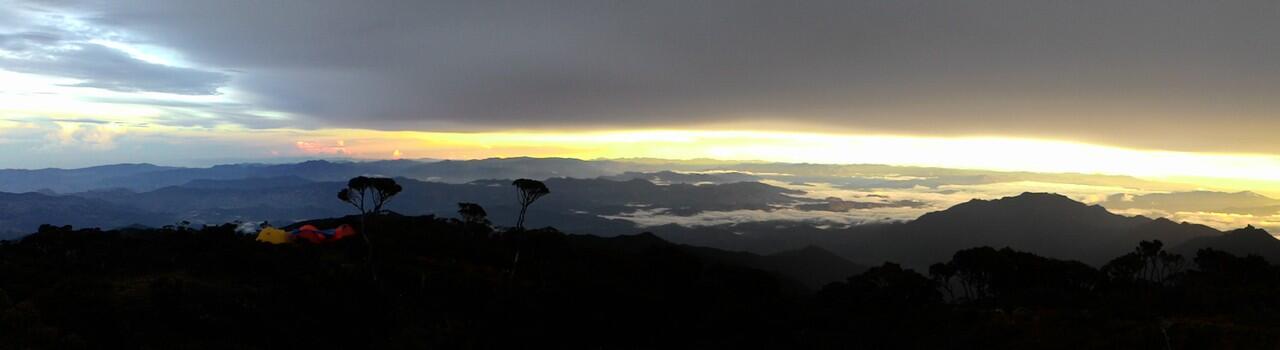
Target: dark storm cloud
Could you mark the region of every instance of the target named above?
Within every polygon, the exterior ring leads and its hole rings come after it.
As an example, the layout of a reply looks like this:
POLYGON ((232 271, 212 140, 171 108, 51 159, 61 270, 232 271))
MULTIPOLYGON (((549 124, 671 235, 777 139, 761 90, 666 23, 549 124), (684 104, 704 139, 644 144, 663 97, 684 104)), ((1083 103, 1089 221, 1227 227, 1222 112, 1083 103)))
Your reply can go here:
MULTIPOLYGON (((695 127, 708 124, 789 123, 797 127, 942 135, 975 134, 1054 137, 1163 149, 1280 152, 1272 134, 1280 124, 1280 16, 1280 5, 1273 1, 742 1, 381 1, 377 3, 309 0, 243 1, 115 0, 55 8, 87 17, 93 24, 130 33, 143 42, 173 48, 200 65, 238 69, 235 87, 250 93, 256 106, 302 115, 297 126, 478 130, 512 128, 695 127)), ((153 81, 145 88, 207 93, 217 78, 192 72, 145 71, 143 75, 179 77, 153 81)), ((111 88, 117 78, 98 83, 111 88)))

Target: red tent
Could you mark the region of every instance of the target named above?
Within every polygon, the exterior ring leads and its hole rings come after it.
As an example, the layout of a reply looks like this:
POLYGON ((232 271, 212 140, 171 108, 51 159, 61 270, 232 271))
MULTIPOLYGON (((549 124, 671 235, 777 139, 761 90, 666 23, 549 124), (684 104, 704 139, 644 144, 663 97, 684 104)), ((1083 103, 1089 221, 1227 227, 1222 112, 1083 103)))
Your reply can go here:
POLYGON ((328 239, 318 228, 312 225, 305 225, 299 228, 298 232, 294 235, 295 239, 302 239, 312 243, 323 243, 328 239))
POLYGON ((332 238, 334 240, 339 240, 348 237, 356 235, 356 230, 351 226, 347 224, 343 224, 336 229, 332 238))

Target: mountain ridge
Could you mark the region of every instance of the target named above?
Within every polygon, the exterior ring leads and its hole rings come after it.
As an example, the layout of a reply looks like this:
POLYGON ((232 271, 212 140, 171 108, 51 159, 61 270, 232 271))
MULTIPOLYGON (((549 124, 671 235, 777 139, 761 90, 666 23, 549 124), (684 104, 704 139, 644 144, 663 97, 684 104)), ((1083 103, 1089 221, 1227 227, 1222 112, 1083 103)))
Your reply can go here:
POLYGON ((1209 248, 1243 256, 1248 255, 1257 255, 1273 262, 1280 262, 1280 240, 1265 230, 1251 226, 1243 228, 1224 232, 1219 235, 1200 237, 1193 239, 1173 247, 1171 251, 1187 255, 1194 255, 1197 250, 1209 248))

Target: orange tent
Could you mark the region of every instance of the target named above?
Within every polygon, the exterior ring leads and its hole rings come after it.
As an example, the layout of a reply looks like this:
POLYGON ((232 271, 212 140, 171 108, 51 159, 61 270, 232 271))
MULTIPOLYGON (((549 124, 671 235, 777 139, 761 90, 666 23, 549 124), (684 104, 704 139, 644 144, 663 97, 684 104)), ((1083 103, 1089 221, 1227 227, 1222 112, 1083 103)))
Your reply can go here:
POLYGON ((316 227, 312 225, 305 225, 300 227, 298 233, 294 234, 294 238, 306 240, 311 243, 324 243, 328 238, 316 227))
POLYGON ((333 236, 332 240, 338 240, 355 235, 356 231, 353 227, 347 224, 343 224, 336 229, 333 236))

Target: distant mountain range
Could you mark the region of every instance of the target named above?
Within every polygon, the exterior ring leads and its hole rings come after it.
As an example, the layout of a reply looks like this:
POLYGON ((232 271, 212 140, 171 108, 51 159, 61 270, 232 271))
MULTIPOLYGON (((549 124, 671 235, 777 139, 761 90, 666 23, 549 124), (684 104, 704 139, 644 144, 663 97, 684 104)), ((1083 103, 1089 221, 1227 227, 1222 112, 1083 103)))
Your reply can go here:
POLYGON ((1159 210, 1167 212, 1211 212, 1256 215, 1273 215, 1280 211, 1280 200, 1249 191, 1230 193, 1207 191, 1190 191, 1188 192, 1160 193, 1136 195, 1116 194, 1108 197, 1099 204, 1111 209, 1121 210, 1128 209, 1140 209, 1159 210))
POLYGON ((565 158, 535 158, 520 157, 470 160, 394 160, 360 162, 317 160, 283 164, 262 164, 252 163, 220 165, 204 168, 171 167, 148 164, 120 164, 74 169, 0 169, 0 192, 45 192, 68 193, 120 188, 136 191, 147 191, 169 186, 183 185, 196 180, 222 180, 294 176, 313 181, 338 181, 360 175, 375 175, 450 183, 464 183, 477 180, 526 178, 539 179, 558 177, 589 178, 605 177, 614 180, 641 179, 657 183, 712 183, 754 181, 769 179, 791 182, 824 182, 847 188, 909 188, 919 186, 966 185, 1024 181, 1138 188, 1167 191, 1186 190, 1187 186, 1139 179, 1125 176, 1012 172, 857 164, 848 165, 776 163, 700 160, 629 159, 603 160, 585 160, 565 158))
POLYGON ((354 176, 367 175, 395 176, 442 182, 456 183, 488 178, 514 178, 523 177, 539 179, 564 176, 593 177, 623 172, 609 170, 615 164, 611 162, 591 162, 573 159, 545 158, 507 158, 478 161, 430 161, 396 160, 361 162, 347 162, 318 160, 287 164, 239 164, 221 165, 205 168, 186 168, 166 167, 147 164, 122 164, 78 169, 0 170, 0 192, 17 192, 51 191, 59 193, 69 193, 103 189, 127 189, 135 191, 145 191, 184 184, 198 180, 225 180, 290 176, 315 181, 343 181, 354 176))
MULTIPOLYGON (((315 181, 296 176, 224 180, 194 180, 185 184, 141 192, 124 189, 98 190, 63 195, 38 193, 10 194, 6 205, 14 209, 0 211, 0 232, 29 233, 42 223, 69 223, 110 228, 135 224, 158 226, 186 221, 195 224, 217 224, 235 221, 267 221, 282 224, 319 217, 341 216, 350 213, 351 208, 336 198, 337 191, 345 186, 345 181, 315 181)), ((555 195, 544 198, 531 208, 530 225, 552 226, 571 232, 612 232, 616 230, 635 231, 635 226, 629 222, 600 218, 646 207, 661 208, 672 215, 690 215, 703 211, 768 210, 775 206, 798 202, 795 191, 753 182, 693 185, 687 184, 656 185, 644 180, 617 181, 598 179, 551 178, 545 181, 555 195)), ((405 190, 392 201, 388 209, 402 213, 453 216, 459 202, 475 202, 484 206, 496 224, 510 226, 518 209, 509 180, 483 180, 460 184, 429 182, 397 178, 405 190)))
MULTIPOLYGON (((244 221, 270 221, 277 226, 315 218, 345 216, 352 210, 334 196, 350 177, 360 175, 392 175, 406 188, 388 207, 406 215, 454 216, 459 201, 484 205, 495 225, 510 226, 518 209, 509 179, 520 177, 544 179, 553 192, 530 208, 529 226, 552 226, 569 233, 614 235, 649 231, 672 242, 772 256, 816 247, 864 265, 894 260, 915 267, 947 259, 954 251, 979 246, 1009 247, 1050 257, 1100 264, 1133 248, 1139 241, 1157 239, 1183 251, 1209 247, 1280 258, 1274 238, 1259 229, 1224 233, 1209 227, 1138 216, 1120 216, 1108 211, 1134 208, 1176 211, 1259 210, 1280 205, 1279 201, 1255 193, 1187 192, 1111 196, 1097 205, 1087 205, 1062 195, 1031 193, 994 200, 975 200, 944 208, 919 200, 928 196, 883 197, 872 187, 865 196, 816 198, 786 183, 820 182, 839 192, 866 186, 900 187, 1000 181, 1067 181, 1111 186, 1150 184, 1138 179, 1090 175, 1018 173, 863 165, 832 165, 645 160, 599 160, 513 158, 464 161, 419 161, 407 160, 364 162, 311 161, 288 164, 238 164, 199 168, 180 168, 141 164, 124 164, 80 169, 0 170, 0 190, 19 193, 0 193, 0 240, 32 232, 41 224, 112 228, 134 225, 163 226, 185 221, 194 225, 244 221), (914 220, 879 220, 850 225, 772 219, 765 214, 785 209, 818 218, 863 210, 933 210, 914 220), (626 216, 638 214, 692 218, 709 213, 740 217, 736 222, 693 225, 641 225, 626 216)), ((947 185, 927 194, 946 195, 957 185, 947 185)))
POLYGON ((1160 240, 1173 247, 1194 238, 1221 235, 1220 231, 1202 225, 1180 224, 1167 220, 1142 217, 1129 217, 1113 214, 1100 206, 1089 206, 1057 194, 1027 193, 1022 195, 996 200, 976 200, 939 212, 927 214, 914 221, 894 226, 868 240, 859 255, 899 261, 915 266, 945 259, 938 259, 958 250, 978 246, 1009 247, 1054 258, 1077 260, 1093 264, 1101 264, 1132 249, 1142 240, 1160 240))
POLYGON ((159 224, 156 220, 164 215, 158 213, 150 212, 139 208, 98 199, 77 197, 55 196, 37 193, 24 193, 20 194, 0 193, 0 239, 12 238, 22 234, 35 232, 36 228, 43 224, 70 225, 78 227, 107 227, 111 228, 137 224, 159 224))
MULTIPOLYGON (((813 253, 815 248, 867 265, 888 260, 923 269, 929 263, 947 260, 954 251, 979 246, 1009 247, 1054 258, 1079 260, 1096 265, 1131 250, 1140 240, 1161 240, 1175 251, 1187 253, 1210 247, 1237 253, 1280 258, 1280 242, 1258 228, 1223 233, 1209 227, 1150 218, 1122 216, 1054 194, 1032 193, 995 200, 975 200, 904 223, 862 225, 836 229, 820 229, 804 224, 761 223, 710 227, 687 227, 672 225, 642 229, 623 221, 603 219, 593 214, 565 214, 561 211, 615 212, 627 209, 627 201, 656 201, 667 207, 740 208, 767 206, 772 201, 790 200, 781 189, 754 183, 659 186, 639 179, 623 182, 605 180, 549 179, 550 187, 563 189, 534 212, 538 225, 573 227, 569 232, 617 234, 647 230, 676 243, 784 257, 791 251, 807 251, 806 258, 824 255, 813 253)), ((153 225, 166 224, 148 216, 163 211, 229 217, 267 212, 282 215, 347 214, 348 210, 329 194, 342 184, 334 182, 311 182, 303 179, 274 178, 257 180, 205 181, 143 193, 104 191, 85 193, 86 197, 34 194, 6 195, 0 224, 33 226, 48 222, 94 227, 93 222, 109 222, 121 226, 137 223, 153 225), (146 203, 144 207, 130 207, 127 203, 146 203), (205 208, 227 202, 224 208, 205 208)), ((499 201, 510 196, 510 188, 504 183, 483 181, 466 184, 429 183, 401 179, 407 190, 396 208, 429 209, 447 214, 457 200, 499 201)), ((490 211, 498 221, 517 210, 513 205, 494 205, 490 211)), ((834 276, 823 274, 804 281, 811 283, 834 276)), ((847 269, 832 269, 846 275, 847 269)))
POLYGON ((1142 240, 1161 240, 1168 247, 1185 247, 1182 251, 1208 247, 1236 252, 1265 255, 1280 254, 1280 243, 1262 230, 1249 231, 1252 239, 1265 243, 1248 245, 1259 249, 1251 252, 1235 243, 1235 233, 1225 233, 1206 226, 1138 216, 1132 217, 1114 214, 1099 206, 1084 204, 1056 194, 1028 193, 996 200, 975 200, 941 211, 930 213, 910 222, 854 226, 850 228, 822 230, 802 225, 772 227, 767 223, 729 227, 688 228, 671 225, 653 228, 659 235, 675 242, 764 253, 815 245, 857 262, 869 264, 888 260, 921 269, 934 262, 947 260, 954 251, 978 246, 1007 247, 1055 258, 1077 260, 1097 265, 1132 250, 1142 240))

